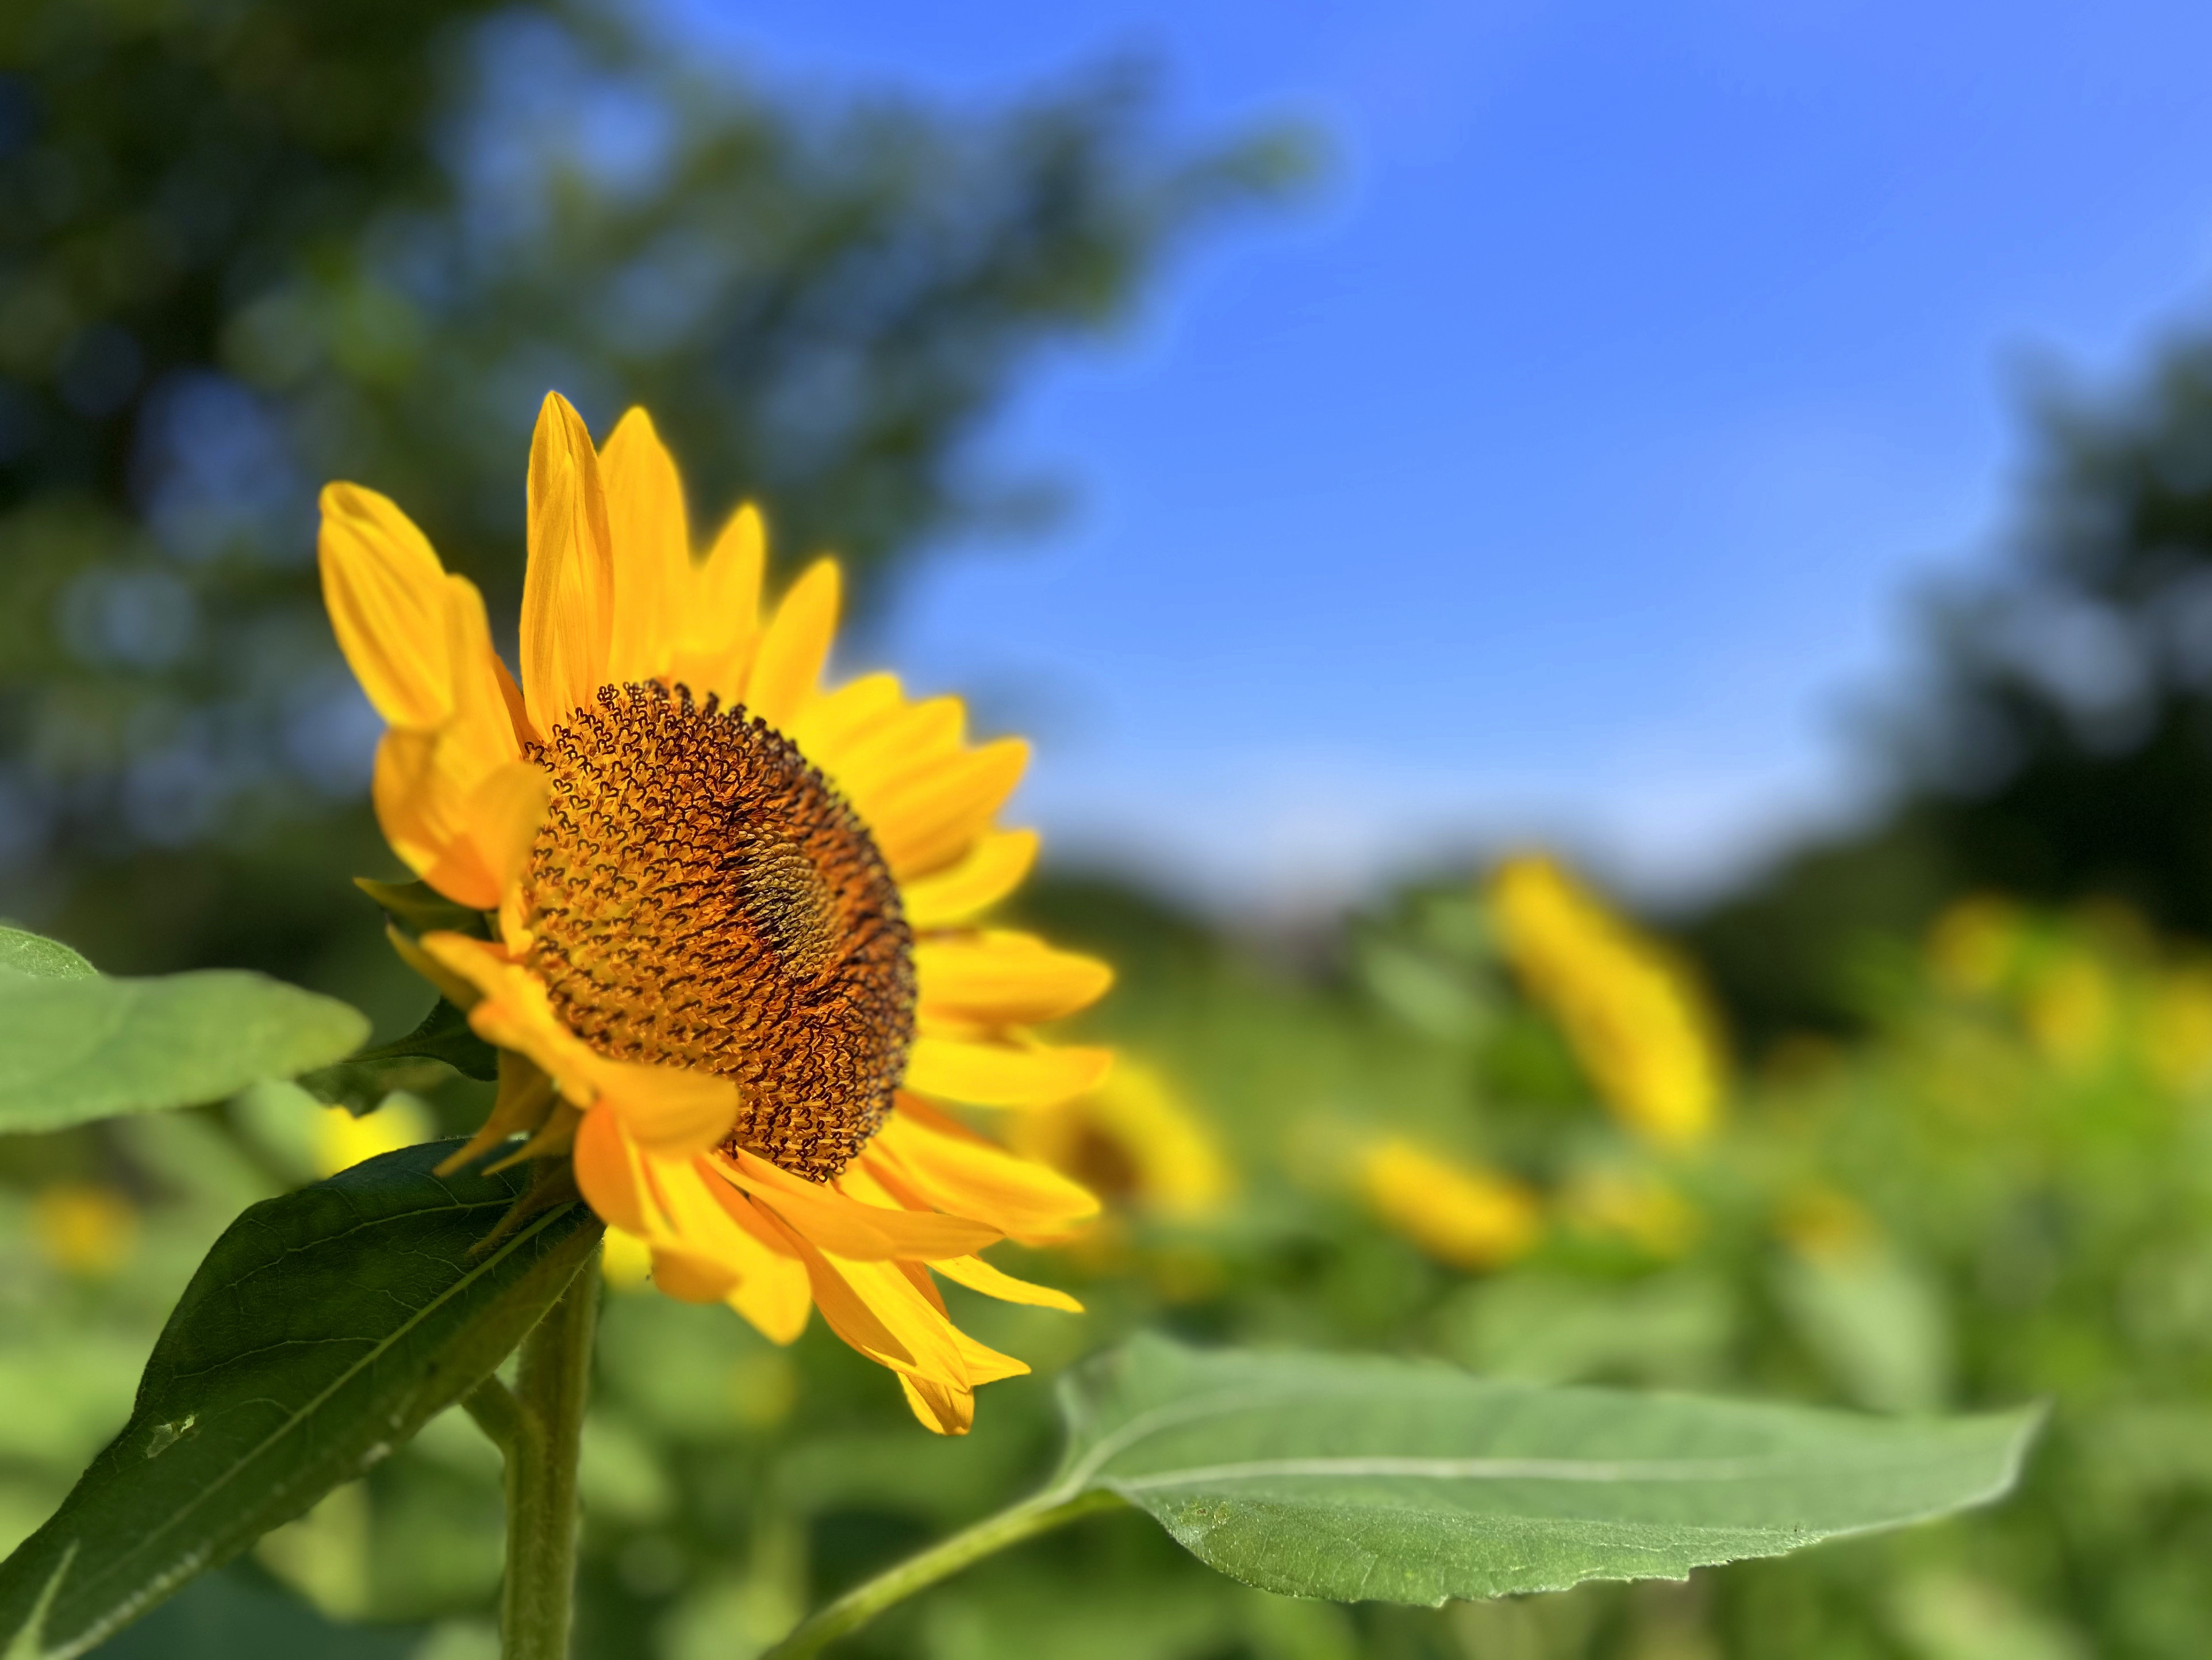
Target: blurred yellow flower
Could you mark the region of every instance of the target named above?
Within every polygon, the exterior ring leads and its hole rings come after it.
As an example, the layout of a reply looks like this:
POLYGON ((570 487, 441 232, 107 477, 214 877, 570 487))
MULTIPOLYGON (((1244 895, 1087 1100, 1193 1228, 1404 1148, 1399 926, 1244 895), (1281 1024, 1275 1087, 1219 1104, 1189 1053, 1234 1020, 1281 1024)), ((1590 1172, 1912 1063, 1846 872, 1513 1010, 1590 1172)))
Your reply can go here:
POLYGON ((2024 939, 2019 909, 2009 902, 1990 896, 1977 896, 1957 901, 1942 912, 1929 931, 1926 949, 1929 965, 1939 982, 1953 992, 1977 995, 1992 991, 2002 982, 2017 958, 2024 939))
POLYGON ((318 1176, 326 1177, 384 1153, 417 1145, 434 1137, 437 1130, 425 1105, 411 1096, 396 1092, 388 1096, 374 1111, 359 1117, 342 1107, 325 1107, 319 1115, 313 1139, 313 1154, 318 1176))
POLYGON ((1533 854, 1508 860, 1492 877, 1491 895, 1504 952, 1534 997, 1558 1019, 1577 1056, 1616 1116, 1632 1129, 1658 1145, 1678 1147, 1697 1143, 1715 1128, 1723 1090, 1723 1062, 1710 1006, 1694 976, 1670 952, 1613 912, 1554 861, 1533 854))
POLYGON ((1235 1189, 1234 1173, 1211 1125, 1155 1068, 1123 1055, 1101 1086, 1069 1102, 1024 1114, 1012 1125, 1009 1137, 1018 1152, 1049 1164, 1103 1196, 1123 1199, 1146 1211, 1174 1220, 1197 1220, 1218 1212, 1235 1189))
POLYGON ((2022 1014, 2031 1039, 2045 1057, 2062 1065, 2078 1066, 2092 1061, 2105 1051, 2114 1024, 2114 992, 2104 965, 2086 954, 2070 953, 2047 966, 2034 980, 2027 995, 2022 1014))
POLYGON ((1651 1172, 1607 1169, 1583 1172, 1571 1183, 1559 1202, 1563 1216, 1582 1231, 1624 1240, 1650 1256, 1668 1260, 1683 1255, 1695 1244, 1704 1231, 1704 1218, 1694 1204, 1672 1185, 1651 1172))
POLYGON ((119 1269, 130 1257, 137 1238, 138 1219, 136 1208, 124 1193, 104 1184, 63 1182, 43 1187, 33 1201, 31 1215, 32 1236, 44 1256, 69 1273, 101 1278, 119 1269))
POLYGON ((2201 1082, 2212 1067, 2212 970, 2198 965, 2176 970, 2166 976, 2152 994, 2142 1034, 2143 1056, 2154 1074, 2168 1090, 2180 1091, 2201 1082))
POLYGON ((1358 1184, 1368 1204, 1382 1221, 1436 1260, 1470 1271, 1494 1268, 1527 1254, 1541 1233, 1541 1210, 1537 1196, 1522 1182, 1502 1172, 1457 1161, 1399 1136, 1370 1144, 1358 1158, 1358 1184))
POLYGON ((1847 1195, 1823 1183, 1802 1188, 1784 1199, 1775 1218, 1776 1232, 1801 1256, 1812 1260, 1831 1261, 1847 1257, 1869 1247, 1880 1235, 1876 1224, 1860 1204, 1847 1195))

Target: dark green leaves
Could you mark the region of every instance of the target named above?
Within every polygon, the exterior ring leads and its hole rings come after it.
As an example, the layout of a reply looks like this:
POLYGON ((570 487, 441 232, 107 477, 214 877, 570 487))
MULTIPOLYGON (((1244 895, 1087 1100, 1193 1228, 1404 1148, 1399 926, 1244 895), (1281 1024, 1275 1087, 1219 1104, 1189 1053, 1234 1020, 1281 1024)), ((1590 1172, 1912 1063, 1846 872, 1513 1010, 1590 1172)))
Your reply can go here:
POLYGON ((495 1369, 588 1258, 599 1226, 580 1204, 540 1212, 490 1248, 477 1250, 521 1190, 524 1176, 433 1177, 430 1168, 456 1144, 440 1143, 383 1156, 311 1188, 252 1207, 220 1238, 184 1295, 150 1357, 130 1423, 93 1464, 57 1514, 0 1567, 0 1639, 10 1660, 79 1654, 168 1594, 375 1463, 495 1369), (42 1596, 50 1599, 38 1638, 22 1637, 42 1596))
POLYGON ((355 1055, 347 1061, 301 1075, 298 1082, 320 1100, 362 1114, 373 1111, 392 1091, 430 1088, 443 1079, 447 1067, 480 1082, 495 1080, 498 1075, 497 1051, 474 1033, 462 1011, 441 997, 412 1031, 392 1042, 355 1055))
POLYGON ((1832 1536, 1912 1522, 1997 1498, 2011 1486, 2037 1419, 2033 1412, 1945 1420, 1883 1420, 1785 1406, 1489 1382, 1441 1365, 1388 1359, 1198 1352, 1145 1336, 1077 1371, 1061 1387, 1072 1443, 1050 1502, 1107 1490, 1144 1509, 1210 1566, 1267 1590, 1297 1596, 1422 1603, 1562 1588, 1588 1578, 1680 1578, 1698 1566, 1780 1554, 1832 1536))
POLYGON ((368 1021, 344 1004, 243 970, 209 970, 144 980, 102 976, 65 946, 16 930, 0 928, 0 1132, 46 1130, 116 1114, 176 1108, 222 1098, 261 1079, 288 1078, 344 1056, 367 1036, 368 1021))

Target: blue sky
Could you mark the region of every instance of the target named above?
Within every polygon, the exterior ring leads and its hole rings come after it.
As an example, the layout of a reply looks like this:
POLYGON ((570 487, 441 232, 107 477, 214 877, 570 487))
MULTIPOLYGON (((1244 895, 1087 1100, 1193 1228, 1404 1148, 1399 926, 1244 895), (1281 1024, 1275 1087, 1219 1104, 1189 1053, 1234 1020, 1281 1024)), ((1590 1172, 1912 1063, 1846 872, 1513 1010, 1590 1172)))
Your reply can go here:
POLYGON ((896 84, 949 101, 996 101, 1116 52, 1158 60, 1171 122, 1192 134, 1287 115, 1320 128, 1336 155, 1328 180, 1303 210, 1235 228, 1180 262, 1122 338, 1048 364, 990 440, 994 461, 1052 472, 1073 486, 1073 511, 1036 543, 946 550, 908 595, 886 642, 893 661, 921 685, 965 690, 1036 730, 1041 753, 1020 805, 1064 855, 1111 859, 1224 904, 1304 905, 1342 895, 1445 848, 1540 836, 1650 888, 1723 881, 1795 827, 1834 816, 1863 791, 1844 714, 1907 671, 1910 594, 1936 575, 1970 569, 2002 525, 2019 459, 2021 366, 2046 354, 2101 381, 2198 307, 2212 258, 2212 8, 2155 3, 1948 5, 1778 0, 1334 5, 1115 0, 1079 8, 908 0, 668 0, 684 28, 777 83, 896 84))

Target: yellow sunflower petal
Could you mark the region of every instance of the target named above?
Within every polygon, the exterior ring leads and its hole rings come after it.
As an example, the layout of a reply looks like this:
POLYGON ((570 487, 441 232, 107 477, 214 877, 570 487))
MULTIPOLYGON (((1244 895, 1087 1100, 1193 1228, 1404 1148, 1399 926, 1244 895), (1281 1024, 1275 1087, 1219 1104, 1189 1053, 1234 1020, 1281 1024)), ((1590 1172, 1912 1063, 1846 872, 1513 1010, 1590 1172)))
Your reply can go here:
POLYGON ((836 1335, 850 1347, 887 1367, 905 1368, 917 1365, 916 1358, 834 1263, 801 1235, 779 1221, 777 1226, 806 1270, 812 1299, 836 1335))
POLYGON ((550 781, 543 770, 529 762, 517 761, 506 763, 488 775, 471 795, 467 808, 471 835, 504 893, 520 879, 541 825, 550 794, 550 781))
POLYGON ((672 1298, 691 1302, 729 1301, 744 1313, 758 1307, 767 1317, 761 1323, 779 1341, 788 1341, 804 1324, 807 1308, 790 1309, 788 1292, 793 1274, 803 1298, 805 1288, 805 1271, 787 1252, 764 1243, 767 1225, 743 1221, 738 1207, 721 1201, 734 1195, 696 1158, 657 1158, 631 1137, 618 1110, 605 1104, 586 1114, 577 1129, 572 1156, 580 1189, 603 1220, 644 1241, 651 1250, 654 1283, 672 1298))
POLYGON ((980 1257, 972 1256, 931 1262, 929 1267, 945 1278, 976 1292, 1003 1301, 1080 1313, 1084 1306, 1066 1292, 1010 1276, 980 1257))
POLYGON ((912 1359, 897 1369, 911 1372, 919 1381, 938 1383, 959 1390, 972 1390, 973 1382, 958 1337, 946 1314, 918 1288, 897 1262, 845 1260, 823 1253, 833 1269, 912 1359))
MULTIPOLYGON (((1033 1369, 1025 1362, 987 1347, 955 1325, 950 1328, 968 1371, 970 1403, 974 1387, 1012 1377, 1029 1375, 1033 1369)), ((972 1422, 972 1403, 968 1409, 972 1422)))
POLYGON ((1027 764, 1030 746, 1021 739, 1002 739, 981 746, 884 792, 864 807, 884 856, 900 879, 926 876, 954 863, 969 851, 1018 783, 1027 764))
POLYGON ((504 661, 495 654, 492 664, 501 700, 519 747, 542 743, 543 737, 532 721, 522 690, 504 661))
POLYGON ((467 578, 448 575, 443 581, 441 593, 453 709, 448 724, 462 729, 470 743, 478 747, 488 763, 511 759, 520 754, 522 740, 507 712, 504 690, 500 682, 504 669, 492 646, 488 616, 482 593, 467 578))
POLYGON ((1069 1237, 1097 1215, 1098 1200, 1078 1184, 1047 1166, 1020 1158, 938 1113, 919 1100, 902 1094, 895 1111, 862 1154, 862 1161, 896 1191, 902 1188, 936 1209, 988 1222, 1022 1243, 1036 1243, 1069 1237))
POLYGON ((572 1147, 572 1169, 579 1188, 596 1214, 609 1225, 649 1242, 653 1220, 649 1218, 635 1150, 623 1133, 619 1115, 610 1107, 598 1106, 586 1111, 572 1147))
POLYGON ((655 1282, 671 1295, 692 1303, 723 1302, 742 1282, 746 1274, 771 1255, 714 1199, 697 1160, 655 1158, 640 1147, 639 1170, 655 1203, 657 1226, 647 1235, 653 1247, 655 1282))
POLYGON ((965 732, 965 705, 959 697, 946 696, 906 705, 887 714, 846 744, 834 763, 826 758, 820 763, 864 808, 904 784, 958 757, 965 732))
POLYGON ((902 1372, 897 1374, 902 1393, 915 1418, 927 1428, 938 1433, 956 1437, 969 1432, 973 1422, 974 1403, 973 1389, 955 1389, 943 1384, 921 1382, 902 1372))
POLYGON ((974 1386, 1030 1373, 1031 1369, 1026 1363, 983 1345, 952 1323, 944 1299, 927 1268, 921 1263, 903 1262, 896 1265, 928 1307, 943 1317, 966 1371, 971 1395, 974 1386))
POLYGON ((611 623, 613 581, 607 509, 598 459, 580 417, 557 392, 546 395, 532 442, 528 477, 527 552, 521 622, 521 680, 529 712, 538 730, 549 733, 574 708, 587 704, 605 681, 611 623))
MULTIPOLYGON (((495 835, 486 849, 453 847, 488 824, 479 812, 501 796, 479 797, 488 778, 517 761, 518 744, 502 708, 481 595, 465 578, 441 576, 428 594, 439 609, 426 623, 439 636, 445 712, 439 724, 429 728, 393 725, 380 743, 373 783, 373 799, 380 821, 396 851, 425 878, 443 863, 444 877, 433 884, 462 903, 489 909, 481 895, 498 883, 505 843, 495 835)), ((495 810, 488 827, 505 826, 509 817, 495 810)))
POLYGON ((563 1097, 580 1107, 606 1107, 619 1115, 624 1133, 647 1152, 678 1155, 703 1152, 726 1134, 738 1110, 736 1085, 728 1079, 672 1067, 612 1061, 595 1053, 562 1022, 538 977, 495 944, 439 931, 422 936, 418 949, 444 973, 465 981, 477 994, 467 1014, 473 1030, 495 1046, 524 1054, 552 1077, 563 1097))
POLYGON ((833 779, 841 776, 842 760, 851 746, 904 707, 899 680, 888 672, 867 674, 814 700, 792 721, 786 733, 812 763, 833 779))
POLYGON ((668 1153, 704 1152, 727 1134, 737 1116, 739 1102, 736 1084, 728 1079, 672 1067, 610 1061, 592 1054, 583 1068, 601 1098, 621 1112, 626 1129, 647 1149, 668 1153))
POLYGON ((518 763, 519 746, 501 706, 482 595, 464 578, 447 577, 439 587, 450 708, 441 725, 428 730, 393 726, 380 745, 372 792, 379 818, 395 849, 440 891, 465 903, 489 909, 480 895, 500 885, 512 817, 503 807, 512 799, 505 787, 484 793, 488 779, 518 763), (491 839, 476 846, 477 835, 487 830, 491 839))
POLYGON ((1000 1026, 1035 1024, 1057 1018, 1091 1005, 1104 994, 1114 980, 1111 968, 1096 958, 1055 950, 1034 935, 1002 929, 919 940, 914 949, 921 1017, 1000 1026))
POLYGON ((902 898, 908 921, 916 929, 937 928, 967 921, 1012 892, 1023 882, 1035 862, 1040 839, 1033 830, 991 831, 980 837, 958 862, 902 886, 902 898))
MULTIPOLYGON (((380 826, 391 847, 418 877, 437 866, 459 834, 456 809, 461 789, 441 775, 451 771, 449 751, 442 769, 439 733, 396 727, 387 730, 379 741, 372 777, 372 802, 380 826)), ((456 882, 460 891, 446 894, 458 903, 481 909, 497 903, 496 882, 492 871, 472 866, 443 873, 443 880, 456 882)))
POLYGON ((726 707, 742 702, 759 634, 759 593, 765 561, 765 532, 758 511, 750 503, 741 506, 725 524, 704 560, 690 572, 690 597, 678 620, 676 650, 668 667, 670 679, 688 687, 701 702, 711 692, 726 707))
POLYGON ((599 1092, 592 1075, 592 1063, 599 1059, 562 1025, 552 1007, 541 982, 499 946, 453 933, 435 932, 424 934, 411 950, 435 967, 441 988, 457 980, 473 992, 473 998, 455 998, 467 1010, 472 1028, 490 1044, 526 1055, 551 1077, 564 1097, 579 1106, 592 1106, 599 1092))
MULTIPOLYGON (((544 812, 550 786, 544 772, 529 763, 514 760, 485 775, 463 802, 435 859, 421 873, 428 885, 456 902, 479 909, 494 910, 522 873, 544 812)), ((387 736, 404 739, 409 734, 395 733, 387 736)))
POLYGON ((780 732, 814 693, 835 635, 842 582, 836 562, 823 558, 811 566, 785 596, 759 642, 743 700, 750 710, 780 732))
POLYGON ((809 1182, 742 1149, 718 1162, 718 1168, 765 1208, 823 1249, 854 1261, 928 1258, 941 1255, 968 1254, 1003 1236, 989 1224, 965 1218, 867 1204, 838 1191, 834 1186, 809 1182), (974 1242, 952 1246, 953 1240, 974 1242))
POLYGON ((915 1039, 906 1076, 907 1086, 919 1094, 981 1106, 1024 1108, 1052 1105, 1096 1087, 1112 1066, 1112 1051, 1102 1049, 961 1038, 924 1031, 915 1039))
POLYGON ((376 491, 335 482, 322 491, 319 560, 325 600, 341 650, 377 713, 392 726, 425 728, 439 726, 452 714, 454 697, 445 623, 444 569, 425 536, 394 503, 376 491))
POLYGON ((758 1213, 747 1197, 726 1181, 716 1179, 708 1181, 709 1193, 762 1247, 762 1256, 724 1300, 773 1342, 787 1346, 803 1334, 813 1305, 805 1265, 790 1250, 774 1225, 758 1213))
POLYGON ((613 578, 606 678, 615 684, 641 682, 664 672, 678 639, 691 599, 690 544, 683 489, 677 469, 645 410, 634 407, 623 416, 601 455, 613 578))
POLYGON ((740 1283, 739 1277, 721 1261, 678 1248, 655 1248, 652 1252, 651 1278, 657 1289, 676 1301, 697 1305, 725 1302, 740 1283))

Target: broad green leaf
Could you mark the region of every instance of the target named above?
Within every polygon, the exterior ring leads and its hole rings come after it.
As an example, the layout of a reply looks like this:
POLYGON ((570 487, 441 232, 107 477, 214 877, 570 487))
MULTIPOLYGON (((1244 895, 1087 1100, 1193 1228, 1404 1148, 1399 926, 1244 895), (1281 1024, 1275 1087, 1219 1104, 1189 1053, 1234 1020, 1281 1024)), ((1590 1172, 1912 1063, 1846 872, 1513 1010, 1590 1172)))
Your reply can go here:
POLYGON ((300 1515, 334 1486, 362 1474, 493 1371, 586 1262, 599 1228, 580 1204, 538 1212, 487 1249, 482 1243, 524 1189, 524 1175, 434 1177, 431 1168, 458 1144, 447 1141, 388 1154, 300 1191, 252 1207, 216 1242, 179 1304, 149 1358, 130 1422, 87 1471, 58 1513, 0 1567, 0 1653, 51 1660, 82 1653, 205 1570, 230 1559, 270 1529, 300 1515))
POLYGON ((85 958, 68 946, 22 929, 0 925, 0 969, 41 978, 79 979, 97 977, 97 971, 85 958))
POLYGON ((343 1003, 243 970, 208 970, 143 980, 101 976, 66 946, 10 929, 0 941, 0 1132, 44 1131, 112 1115, 176 1108, 219 1099, 262 1079, 288 1077, 340 1058, 367 1036, 366 1018, 343 1003))
POLYGON ((447 1067, 478 1081, 495 1081, 498 1074, 497 1050, 475 1034, 460 1009, 441 997, 411 1032, 391 1043, 357 1053, 335 1066, 320 1067, 301 1075, 298 1082, 319 1099, 362 1115, 374 1110, 394 1090, 427 1090, 445 1078, 447 1067))
POLYGON ((2011 1487, 2038 1419, 2033 1411, 1951 1419, 1887 1420, 1796 1407, 1487 1381, 1437 1364, 1389 1359, 1194 1351, 1147 1335, 1079 1369, 1061 1384, 1071 1447, 1049 1502, 1104 1489, 1145 1510, 1209 1566, 1270 1591, 1305 1596, 1422 1603, 1564 1588, 1589 1578, 1682 1578, 1697 1566, 1783 1553, 1828 1538, 1928 1518, 1997 1498, 2011 1487))

